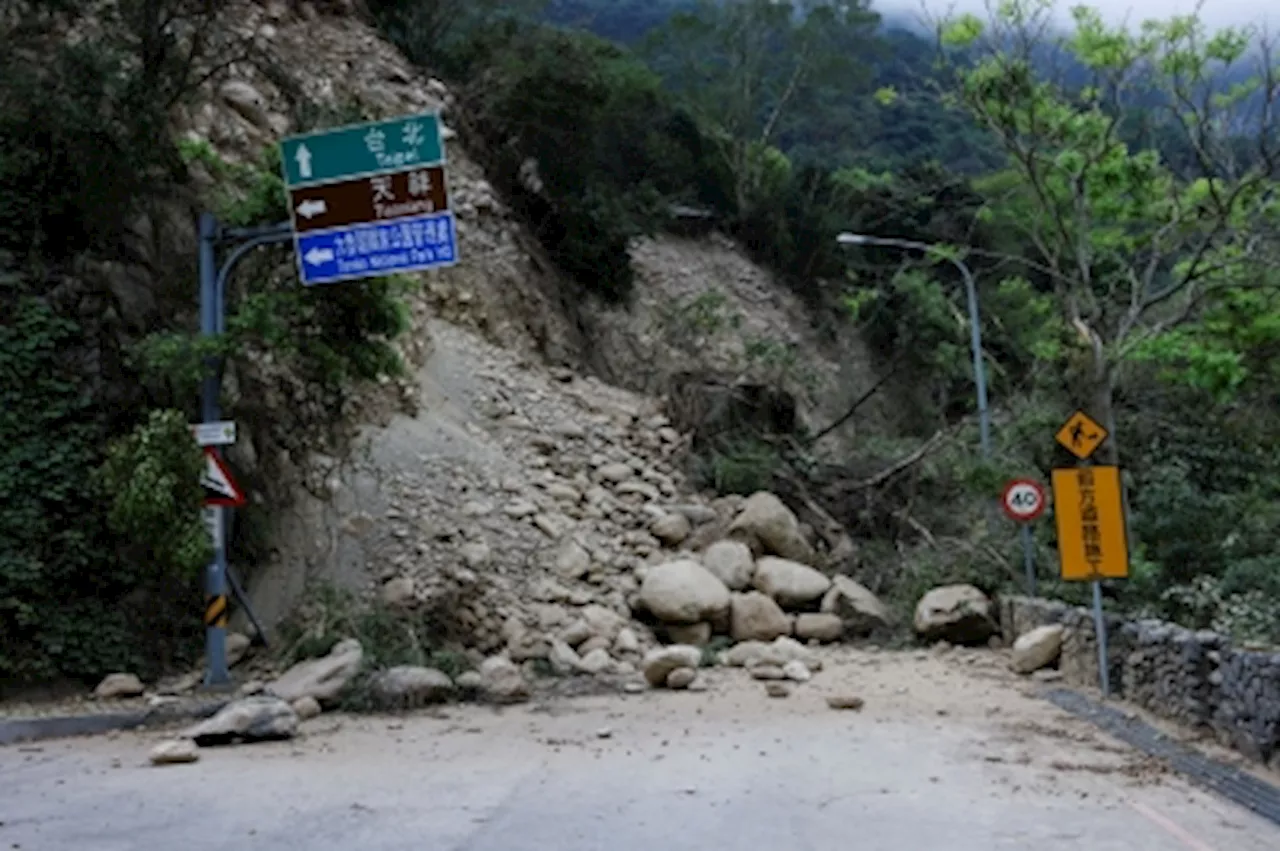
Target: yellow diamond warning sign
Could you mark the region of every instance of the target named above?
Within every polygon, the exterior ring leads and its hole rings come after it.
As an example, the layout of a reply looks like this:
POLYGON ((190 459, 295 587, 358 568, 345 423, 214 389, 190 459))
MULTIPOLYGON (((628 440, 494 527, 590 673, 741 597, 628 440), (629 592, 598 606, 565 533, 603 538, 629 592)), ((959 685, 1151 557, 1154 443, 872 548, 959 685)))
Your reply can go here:
POLYGON ((1078 409, 1060 429, 1056 436, 1056 441, 1082 461, 1093 455, 1109 434, 1107 430, 1082 411, 1078 409))

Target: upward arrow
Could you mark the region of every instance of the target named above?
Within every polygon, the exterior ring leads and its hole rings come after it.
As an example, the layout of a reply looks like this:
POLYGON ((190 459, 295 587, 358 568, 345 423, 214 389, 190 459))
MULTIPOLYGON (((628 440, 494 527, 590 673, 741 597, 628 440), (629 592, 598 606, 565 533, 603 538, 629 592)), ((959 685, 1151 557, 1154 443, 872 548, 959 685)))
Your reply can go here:
POLYGON ((302 179, 311 177, 312 173, 311 167, 312 155, 307 146, 303 144, 298 147, 296 154, 296 159, 302 179))

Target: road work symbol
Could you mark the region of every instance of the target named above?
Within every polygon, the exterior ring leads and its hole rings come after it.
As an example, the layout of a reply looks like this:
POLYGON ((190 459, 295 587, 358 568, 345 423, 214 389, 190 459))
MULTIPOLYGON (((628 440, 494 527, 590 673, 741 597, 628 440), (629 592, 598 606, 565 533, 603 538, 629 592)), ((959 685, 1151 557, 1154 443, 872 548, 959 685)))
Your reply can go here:
POLYGON ((1108 436, 1108 431, 1082 411, 1077 409, 1056 434, 1056 440, 1079 460, 1086 460, 1095 453, 1108 436))

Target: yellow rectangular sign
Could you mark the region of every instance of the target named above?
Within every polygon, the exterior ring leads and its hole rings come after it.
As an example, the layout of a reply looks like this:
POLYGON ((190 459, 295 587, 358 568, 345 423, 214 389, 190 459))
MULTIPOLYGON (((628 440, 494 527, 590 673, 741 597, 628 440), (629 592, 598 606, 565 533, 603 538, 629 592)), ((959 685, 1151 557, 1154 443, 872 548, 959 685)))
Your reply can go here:
POLYGON ((1108 578, 1127 578, 1129 570, 1126 530, 1119 469, 1113 465, 1053 470, 1052 480, 1062 580, 1083 581, 1108 578))

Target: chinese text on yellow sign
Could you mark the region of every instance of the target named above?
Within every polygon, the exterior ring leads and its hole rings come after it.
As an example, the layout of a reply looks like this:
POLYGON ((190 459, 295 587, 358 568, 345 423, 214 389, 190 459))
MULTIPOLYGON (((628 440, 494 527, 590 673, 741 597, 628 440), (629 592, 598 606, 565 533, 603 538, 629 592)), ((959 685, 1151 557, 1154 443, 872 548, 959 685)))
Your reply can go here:
POLYGON ((1062 579, 1075 581, 1128 577, 1128 554, 1119 469, 1115 465, 1069 469, 1054 469, 1053 474, 1054 508, 1057 526, 1062 579))

